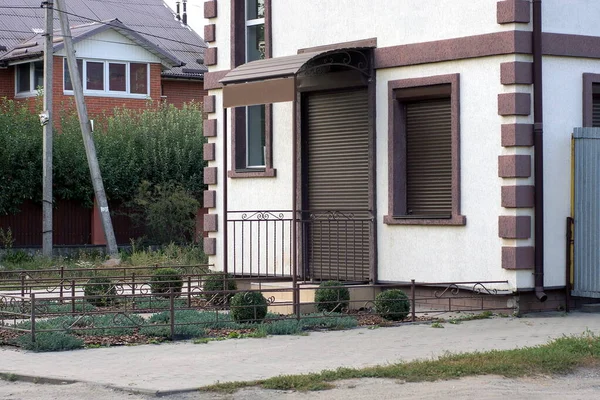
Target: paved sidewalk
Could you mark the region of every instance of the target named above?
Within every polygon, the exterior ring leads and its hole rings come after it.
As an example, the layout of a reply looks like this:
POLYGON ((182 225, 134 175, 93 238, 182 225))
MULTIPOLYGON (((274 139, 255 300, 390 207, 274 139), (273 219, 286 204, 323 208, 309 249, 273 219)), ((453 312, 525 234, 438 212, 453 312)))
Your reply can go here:
POLYGON ((203 344, 193 344, 189 342, 177 342, 170 344, 150 345, 89 349, 57 353, 31 353, 8 348, 0 348, 0 372, 62 380, 88 382, 147 393, 170 393, 190 390, 217 382, 254 380, 286 374, 297 374, 341 367, 359 367, 436 357, 448 352, 462 352, 509 349, 544 344, 550 340, 565 335, 580 335, 587 331, 600 334, 600 314, 571 313, 568 317, 558 313, 516 318, 497 318, 464 322, 456 325, 445 323, 443 329, 436 329, 427 324, 399 326, 401 327, 311 333, 307 336, 279 336, 260 339, 234 339, 203 344))

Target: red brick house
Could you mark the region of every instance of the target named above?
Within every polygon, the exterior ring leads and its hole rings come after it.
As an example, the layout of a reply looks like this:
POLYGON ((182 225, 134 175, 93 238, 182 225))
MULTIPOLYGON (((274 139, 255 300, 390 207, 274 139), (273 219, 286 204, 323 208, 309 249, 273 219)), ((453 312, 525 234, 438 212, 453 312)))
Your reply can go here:
MULTIPOLYGON (((116 107, 145 108, 149 99, 156 101, 163 100, 180 108, 185 102, 195 101, 201 102, 206 93, 203 88, 203 75, 206 69, 202 63, 205 44, 202 38, 178 19, 162 0, 145 1, 143 10, 136 10, 136 0, 126 0, 119 3, 69 1, 68 9, 74 44, 83 81, 88 110, 92 115, 116 107)), ((0 97, 32 101, 43 81, 43 39, 44 9, 39 7, 39 1, 24 0, 21 9, 0 8, 0 24, 8 28, 0 32, 0 97)), ((73 95, 65 60, 64 45, 61 38, 57 14, 55 10, 54 81, 53 85, 55 108, 71 102, 73 95)))

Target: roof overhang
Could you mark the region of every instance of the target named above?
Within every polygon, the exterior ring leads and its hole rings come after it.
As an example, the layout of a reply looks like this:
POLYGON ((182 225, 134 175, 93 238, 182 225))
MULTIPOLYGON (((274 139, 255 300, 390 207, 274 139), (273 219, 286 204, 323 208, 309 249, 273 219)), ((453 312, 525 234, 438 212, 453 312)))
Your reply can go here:
POLYGON ((365 48, 345 48, 341 49, 308 52, 289 56, 253 61, 242 65, 232 70, 219 82, 223 84, 223 107, 226 108, 294 101, 296 94, 296 77, 303 72, 317 71, 332 66, 340 66, 355 70, 367 76, 371 74, 369 59, 364 53, 365 48))

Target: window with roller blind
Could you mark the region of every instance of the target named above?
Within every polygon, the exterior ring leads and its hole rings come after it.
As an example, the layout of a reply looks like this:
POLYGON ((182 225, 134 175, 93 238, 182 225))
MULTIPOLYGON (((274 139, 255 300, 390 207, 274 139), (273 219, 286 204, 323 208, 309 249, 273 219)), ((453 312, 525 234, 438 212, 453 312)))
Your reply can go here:
POLYGON ((388 85, 390 97, 389 101, 390 125, 389 139, 389 186, 390 197, 389 211, 384 220, 389 224, 417 224, 464 225, 465 217, 460 214, 459 107, 459 75, 445 75, 423 78, 390 81, 388 85))

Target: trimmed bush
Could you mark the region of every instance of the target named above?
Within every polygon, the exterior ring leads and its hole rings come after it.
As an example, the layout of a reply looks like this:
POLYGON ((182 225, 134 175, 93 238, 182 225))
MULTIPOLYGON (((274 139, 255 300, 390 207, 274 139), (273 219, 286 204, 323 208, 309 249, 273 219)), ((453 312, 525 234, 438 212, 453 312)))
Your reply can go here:
POLYGON ((268 307, 266 298, 260 292, 242 292, 234 295, 231 300, 231 310, 230 312, 234 321, 241 322, 258 322, 263 320, 266 316, 268 307))
MULTIPOLYGON (((216 292, 226 290, 237 290, 237 284, 231 275, 219 274, 212 274, 207 276, 202 288, 206 292, 216 292)), ((203 297, 212 304, 217 305, 227 305, 235 293, 204 293, 203 297)))
POLYGON ((102 277, 95 277, 88 280, 84 288, 84 293, 86 301, 96 306, 100 307, 109 305, 114 302, 116 294, 116 287, 110 279, 102 277))
POLYGON ((24 349, 36 352, 63 351, 83 348, 85 344, 83 340, 74 336, 59 332, 41 332, 36 335, 36 342, 31 342, 31 335, 28 334, 20 336, 17 340, 17 344, 24 349))
POLYGON ((395 321, 400 321, 406 318, 410 310, 410 303, 406 294, 402 290, 396 289, 390 289, 382 292, 376 296, 375 303, 375 309, 378 315, 385 319, 395 321))
POLYGON ((169 297, 169 292, 171 289, 177 298, 180 294, 182 289, 183 283, 182 277, 176 269, 172 268, 161 268, 156 270, 150 281, 151 292, 158 297, 169 297))
POLYGON ((321 283, 315 294, 316 309, 321 312, 332 312, 334 311, 339 312, 348 307, 349 306, 350 294, 348 289, 344 287, 342 283, 338 281, 327 281, 321 283), (341 287, 339 288, 331 288, 333 287, 341 287))

